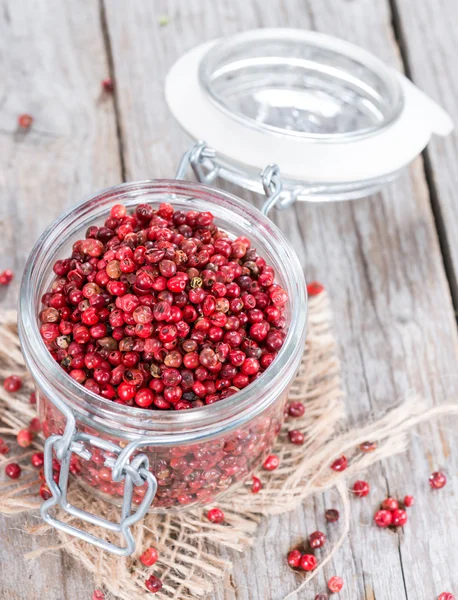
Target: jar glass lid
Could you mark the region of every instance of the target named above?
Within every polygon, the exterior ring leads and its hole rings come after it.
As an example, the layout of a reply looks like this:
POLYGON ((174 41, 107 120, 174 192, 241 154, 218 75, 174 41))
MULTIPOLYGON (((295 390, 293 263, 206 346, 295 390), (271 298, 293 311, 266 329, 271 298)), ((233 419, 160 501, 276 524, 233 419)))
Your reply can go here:
POLYGON ((323 46, 318 39, 299 40, 289 34, 275 38, 270 37, 259 40, 251 35, 242 34, 222 41, 204 55, 199 68, 199 81, 217 107, 228 115, 246 125, 284 135, 291 135, 314 140, 341 140, 374 134, 392 123, 401 113, 404 104, 401 86, 393 72, 377 60, 368 62, 323 46))
POLYGON ((213 173, 249 189, 263 192, 259 174, 268 164, 275 163, 280 169, 283 189, 293 193, 298 200, 328 200, 357 198, 376 191, 423 151, 433 134, 446 135, 454 128, 449 116, 405 77, 362 48, 331 36, 297 29, 258 29, 205 43, 189 51, 173 65, 166 79, 165 89, 167 102, 176 119, 193 140, 204 140, 217 154, 210 167, 213 173))

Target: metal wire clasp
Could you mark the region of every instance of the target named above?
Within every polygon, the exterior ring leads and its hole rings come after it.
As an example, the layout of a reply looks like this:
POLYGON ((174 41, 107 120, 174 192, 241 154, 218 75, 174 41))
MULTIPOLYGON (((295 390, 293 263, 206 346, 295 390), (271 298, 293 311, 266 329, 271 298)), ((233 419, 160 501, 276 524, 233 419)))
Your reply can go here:
POLYGON ((131 458, 141 443, 142 439, 131 442, 124 448, 114 443, 84 432, 77 430, 74 414, 59 398, 54 398, 51 402, 68 418, 63 435, 52 435, 45 441, 44 458, 44 469, 46 481, 52 495, 41 507, 41 516, 45 522, 58 529, 119 556, 128 556, 135 551, 135 542, 130 527, 145 516, 155 496, 157 489, 156 477, 149 471, 149 461, 147 455, 140 453, 131 458), (78 508, 70 503, 67 496, 70 467, 72 454, 76 454, 85 460, 90 460, 92 454, 85 446, 101 448, 112 455, 105 460, 105 466, 112 469, 112 478, 114 482, 124 481, 124 492, 120 522, 116 523, 78 508), (114 544, 102 538, 93 535, 50 514, 50 510, 57 505, 60 506, 66 513, 82 521, 102 527, 109 531, 121 534, 126 542, 124 546, 114 544), (147 484, 146 492, 141 503, 133 514, 132 512, 133 487, 143 485, 147 484), (61 462, 59 482, 54 481, 52 464, 54 452, 61 462))

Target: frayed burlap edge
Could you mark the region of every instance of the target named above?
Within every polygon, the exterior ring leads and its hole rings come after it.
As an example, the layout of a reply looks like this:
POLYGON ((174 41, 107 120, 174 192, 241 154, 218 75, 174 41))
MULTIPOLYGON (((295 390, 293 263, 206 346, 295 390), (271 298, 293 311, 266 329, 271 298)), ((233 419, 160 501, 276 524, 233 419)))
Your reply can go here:
MULTIPOLYGON (((151 514, 134 527, 138 553, 129 559, 118 558, 59 532, 55 534, 56 543, 50 548, 49 543, 29 557, 35 557, 45 551, 62 548, 82 563, 94 575, 96 583, 120 599, 133 600, 151 597, 144 587, 145 578, 152 572, 163 580, 164 588, 155 596, 159 599, 190 600, 203 597, 222 581, 231 568, 231 562, 218 556, 215 548, 228 548, 241 552, 251 544, 261 517, 293 510, 308 496, 335 486, 341 496, 344 513, 341 536, 338 542, 320 564, 321 569, 344 540, 348 529, 348 496, 341 475, 329 469, 329 465, 336 456, 345 453, 351 462, 345 474, 350 476, 383 458, 406 450, 406 431, 425 417, 425 404, 413 397, 377 421, 355 431, 337 433, 345 413, 335 341, 331 328, 331 318, 327 294, 323 292, 310 300, 308 337, 300 369, 290 391, 289 399, 303 402, 306 408, 304 416, 294 420, 294 428, 304 432, 306 441, 301 447, 285 442, 285 435, 292 422, 287 423, 274 450, 281 458, 280 466, 275 472, 261 474, 263 489, 257 494, 252 494, 249 487, 242 487, 234 494, 218 503, 225 513, 225 525, 214 525, 204 518, 202 510, 163 515, 151 514), (158 549, 160 559, 153 568, 147 569, 137 561, 140 550, 151 545, 158 549), (368 439, 378 442, 377 450, 369 454, 360 453, 357 446, 368 439)), ((35 409, 27 402, 33 384, 25 370, 16 332, 15 313, 0 313, 0 379, 14 373, 24 375, 24 389, 13 397, 0 388, 0 435, 15 434, 35 416, 35 409)), ((24 473, 18 483, 0 482, 0 512, 10 515, 37 510, 40 504, 37 492, 39 483, 35 471, 27 465, 31 451, 19 454, 24 473)), ((119 509, 94 497, 78 486, 73 486, 70 496, 72 503, 113 520, 119 518, 119 509)), ((35 535, 49 533, 49 527, 42 523, 29 529, 35 535)), ((86 526, 87 530, 100 535, 96 527, 86 526)), ((440 407, 430 412, 447 412, 447 407, 440 407)), ((12 460, 12 456, 0 457, 2 463, 12 460)), ((306 584, 313 574, 299 586, 306 584)))

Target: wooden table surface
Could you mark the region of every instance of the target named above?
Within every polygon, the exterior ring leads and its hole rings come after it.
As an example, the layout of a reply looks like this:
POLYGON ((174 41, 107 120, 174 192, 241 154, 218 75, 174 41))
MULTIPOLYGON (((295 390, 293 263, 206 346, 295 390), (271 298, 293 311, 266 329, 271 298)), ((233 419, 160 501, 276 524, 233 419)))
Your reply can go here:
MULTIPOLYGON (((458 5, 456 0, 173 0, 41 0, 0 0, 0 268, 13 268, 17 277, 8 290, 1 290, 2 306, 15 304, 21 270, 32 245, 46 225, 64 209, 86 195, 120 181, 173 176, 179 157, 189 144, 165 105, 163 88, 165 74, 177 57, 201 41, 251 28, 269 26, 291 26, 334 34, 367 48, 388 63, 404 71, 426 92, 442 104, 458 124, 458 5), (28 133, 17 132, 17 115, 30 112, 35 118, 33 128, 28 133), (111 75, 117 83, 115 96, 101 96, 101 81, 111 75)), ((300 203, 274 218, 295 246, 307 277, 322 280, 331 294, 344 374, 349 422, 354 424, 382 411, 415 389, 432 404, 454 399, 458 366, 458 338, 454 309, 458 300, 458 202, 458 134, 432 140, 426 152, 381 194, 353 202, 322 205, 300 203)), ((441 591, 458 591, 458 495, 456 422, 427 422, 414 433, 408 453, 383 462, 364 474, 373 487, 371 502, 354 501, 350 536, 334 559, 298 599, 311 600, 325 587, 325 576, 342 575, 346 583, 339 600, 435 600, 441 591), (370 525, 376 503, 389 493, 401 497, 412 492, 418 500, 408 526, 396 534, 370 525), (437 468, 445 468, 451 481, 443 491, 434 493, 428 489, 428 474, 437 468)), ((323 526, 323 508, 336 504, 333 494, 316 497, 293 513, 265 521, 253 549, 242 556, 233 554, 234 574, 216 590, 211 600, 280 600, 300 582, 285 564, 284 556, 292 541, 323 526)), ((85 570, 60 551, 28 563, 22 554, 39 544, 23 532, 24 520, 11 518, 0 523, 0 596, 6 600, 91 600, 93 584, 85 570)), ((328 528, 331 544, 339 528, 328 528)))

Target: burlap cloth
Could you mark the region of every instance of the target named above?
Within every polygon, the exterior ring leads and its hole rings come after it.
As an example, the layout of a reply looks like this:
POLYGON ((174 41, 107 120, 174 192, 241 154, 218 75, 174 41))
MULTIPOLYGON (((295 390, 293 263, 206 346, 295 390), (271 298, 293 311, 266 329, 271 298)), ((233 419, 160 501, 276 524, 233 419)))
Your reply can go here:
MULTIPOLYGON (((164 587, 154 597, 160 600, 192 600, 203 597, 224 581, 232 566, 219 550, 227 548, 242 552, 253 542, 261 517, 293 510, 308 496, 336 486, 341 496, 340 507, 343 511, 340 539, 320 564, 321 569, 344 540, 348 530, 348 495, 342 476, 350 477, 376 461, 404 450, 407 443, 406 434, 409 428, 426 418, 445 412, 458 412, 458 407, 438 407, 426 413, 425 404, 414 397, 376 421, 352 431, 343 430, 344 400, 340 378, 340 370, 327 294, 323 292, 310 299, 308 335, 300 369, 290 391, 290 400, 303 402, 306 408, 303 418, 288 419, 273 451, 281 458, 280 467, 271 473, 261 472, 263 488, 257 495, 252 493, 249 484, 217 504, 225 513, 225 523, 220 525, 209 523, 202 509, 166 515, 151 514, 133 528, 137 543, 137 554, 127 559, 116 557, 60 532, 54 533, 56 542, 51 549, 48 544, 28 557, 33 558, 42 552, 62 548, 79 561, 94 575, 95 584, 116 598, 133 600, 153 597, 145 588, 145 579, 152 573, 161 578, 164 587), (160 558, 153 568, 145 568, 137 559, 141 551, 150 546, 157 548, 160 558), (329 466, 333 460, 344 453, 351 463, 343 475, 332 471, 329 466), (286 441, 287 430, 292 428, 304 431, 305 443, 299 447, 286 441), (370 453, 361 453, 358 445, 367 440, 377 442, 377 449, 370 453)), ((2 312, 0 316, 0 381, 11 373, 24 376, 24 386, 18 394, 8 394, 0 384, 0 436, 13 436, 35 416, 35 407, 28 404, 33 382, 25 369, 16 332, 16 317, 14 312, 2 312)), ((7 456, 0 456, 1 473, 7 462, 19 460, 24 470, 19 481, 0 480, 0 512, 9 515, 38 510, 41 500, 38 494, 39 481, 36 470, 30 466, 30 455, 43 444, 38 437, 32 449, 15 453, 15 443, 7 456)), ((119 520, 119 509, 94 497, 77 485, 73 485, 69 496, 72 503, 113 520, 119 520)), ((29 530, 34 535, 49 533, 49 527, 37 519, 37 525, 29 530)), ((314 574, 316 570, 301 582, 301 589, 314 574)), ((95 527, 88 525, 86 529, 101 534, 95 527)))

